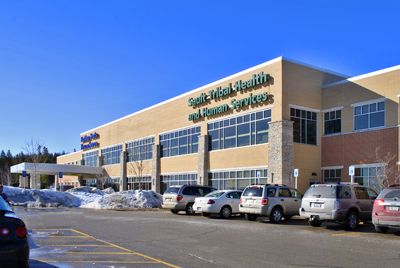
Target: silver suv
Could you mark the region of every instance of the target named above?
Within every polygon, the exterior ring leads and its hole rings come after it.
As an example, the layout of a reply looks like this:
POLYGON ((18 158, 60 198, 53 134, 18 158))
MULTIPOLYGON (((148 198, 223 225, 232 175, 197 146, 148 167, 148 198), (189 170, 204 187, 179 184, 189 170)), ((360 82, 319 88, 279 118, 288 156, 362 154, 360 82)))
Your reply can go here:
POLYGON ((267 216, 272 223, 280 223, 284 218, 287 219, 295 215, 298 215, 298 211, 301 203, 302 194, 295 189, 290 188, 285 185, 273 185, 268 184, 264 185, 253 185, 246 187, 242 194, 239 207, 239 212, 246 215, 247 220, 254 221, 259 216, 267 216))
POLYGON ((337 184, 317 184, 313 185, 308 189, 303 198, 300 210, 300 215, 308 219, 311 226, 317 227, 321 225, 323 221, 331 221, 343 223, 347 229, 353 230, 353 229, 357 228, 359 221, 370 221, 374 201, 378 194, 370 188, 356 184, 342 183, 337 184))
POLYGON ((217 189, 210 187, 206 186, 194 185, 178 185, 174 186, 171 186, 164 192, 163 197, 163 203, 162 208, 170 209, 172 213, 176 214, 180 211, 185 211, 189 215, 193 215, 195 212, 193 206, 196 197, 202 197, 213 191, 217 189))

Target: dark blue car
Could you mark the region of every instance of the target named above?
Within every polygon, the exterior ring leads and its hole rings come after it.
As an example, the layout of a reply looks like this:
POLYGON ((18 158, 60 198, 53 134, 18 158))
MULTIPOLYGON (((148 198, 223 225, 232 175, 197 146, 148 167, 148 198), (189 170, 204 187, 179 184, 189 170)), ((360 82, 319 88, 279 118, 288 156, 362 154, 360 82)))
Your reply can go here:
POLYGON ((16 215, 6 201, 0 196, 0 267, 28 267, 29 255, 29 248, 27 236, 27 230, 25 225, 23 221, 19 218, 16 215))

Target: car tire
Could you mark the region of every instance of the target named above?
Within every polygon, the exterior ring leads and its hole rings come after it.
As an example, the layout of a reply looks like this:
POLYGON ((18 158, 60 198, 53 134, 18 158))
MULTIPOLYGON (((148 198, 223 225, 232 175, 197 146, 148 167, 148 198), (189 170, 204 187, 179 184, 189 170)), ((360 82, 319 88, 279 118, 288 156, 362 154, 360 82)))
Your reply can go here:
POLYGON ((257 217, 257 215, 251 214, 246 214, 246 219, 249 221, 256 221, 257 217))
POLYGON ((174 209, 169 210, 174 214, 178 214, 179 211, 174 209))
POLYGON ((346 217, 345 222, 345 228, 348 230, 354 230, 358 227, 359 221, 359 217, 358 213, 354 210, 350 210, 352 211, 349 211, 346 217))
POLYGON ((27 268, 29 267, 29 263, 28 260, 21 260, 23 261, 19 261, 17 265, 18 268, 27 268))
POLYGON ((321 221, 317 219, 309 219, 309 225, 313 227, 320 227, 322 225, 322 221, 321 221))
POLYGON ((377 225, 374 225, 376 233, 377 232, 382 233, 386 233, 388 231, 388 227, 381 226, 377 225))
POLYGON ((194 209, 193 208, 193 203, 189 203, 189 205, 188 203, 185 209, 186 214, 189 215, 194 215, 195 213, 194 209))
POLYGON ((202 212, 202 216, 207 217, 211 216, 210 215, 210 213, 208 213, 202 212))
POLYGON ((221 208, 220 214, 221 218, 227 219, 231 217, 232 213, 232 209, 228 206, 225 206, 221 208))
POLYGON ((280 223, 282 222, 283 216, 283 212, 281 208, 279 207, 275 207, 271 212, 270 216, 269 217, 270 221, 275 224, 280 223))

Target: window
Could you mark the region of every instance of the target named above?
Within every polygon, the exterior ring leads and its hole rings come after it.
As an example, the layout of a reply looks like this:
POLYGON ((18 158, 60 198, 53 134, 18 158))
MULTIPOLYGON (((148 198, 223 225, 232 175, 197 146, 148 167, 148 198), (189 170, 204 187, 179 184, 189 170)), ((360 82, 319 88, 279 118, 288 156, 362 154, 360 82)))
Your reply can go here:
POLYGON ((357 106, 354 107, 354 129, 357 130, 367 129, 372 128, 381 127, 385 126, 385 102, 385 101, 368 104, 357 106))
POLYGON ((302 198, 303 195, 298 191, 294 189, 289 189, 292 197, 298 198, 302 198))
POLYGON ((186 174, 177 174, 161 175, 161 193, 162 193, 169 187, 175 185, 183 185, 185 184, 190 185, 197 184, 197 174, 195 173, 188 173, 186 174))
POLYGON ((208 124, 209 146, 210 151, 213 150, 225 149, 239 147, 267 143, 268 141, 268 135, 269 123, 271 120, 271 109, 261 111, 215 122, 208 124))
POLYGON ((324 121, 325 135, 337 133, 340 133, 341 131, 341 110, 338 110, 334 111, 324 112, 324 121))
POLYGON ((358 184, 370 187, 375 190, 375 191, 380 192, 382 188, 382 182, 385 178, 384 173, 384 166, 373 166, 371 167, 367 167, 355 168, 355 175, 354 179, 358 184))
POLYGON ((109 147, 101 150, 101 154, 103 159, 103 165, 107 165, 120 163, 120 159, 122 150, 122 145, 117 145, 115 146, 109 147))
POLYGON ((294 142, 299 143, 317 145, 317 113, 315 112, 297 109, 292 107, 290 110, 291 121, 294 122, 293 126, 293 130, 294 142))
POLYGON ((351 193, 351 188, 348 186, 338 186, 337 188, 338 198, 341 199, 351 199, 352 194, 351 193))
POLYGON ((279 197, 291 197, 291 193, 288 188, 280 188, 279 191, 279 197))
POLYGON ((365 188, 359 187, 354 187, 355 194, 357 199, 369 199, 369 196, 365 188))
POLYGON ((220 171, 214 171, 209 173, 209 185, 217 189, 222 190, 243 190, 248 186, 254 184, 267 184, 267 169, 250 169, 248 170, 242 170, 220 171))
POLYGON ((341 181, 341 169, 326 169, 323 171, 324 177, 324 182, 327 183, 337 183, 341 181))
POLYGON ((275 197, 276 192, 276 188, 267 188, 267 197, 275 197))
POLYGON ((151 176, 143 176, 141 177, 129 177, 127 178, 127 182, 128 190, 151 190, 151 176))
POLYGON ((198 152, 198 138, 200 134, 200 127, 194 127, 186 129, 172 132, 160 135, 161 157, 167 157, 172 156, 189 154, 198 152))
POLYGON ((94 152, 83 153, 82 158, 84 167, 85 166, 90 166, 95 167, 97 166, 98 158, 98 151, 92 151, 94 152))
POLYGON ((154 137, 149 137, 151 138, 146 138, 133 141, 126 144, 127 158, 127 162, 131 162, 152 159, 152 153, 154 142, 154 137))

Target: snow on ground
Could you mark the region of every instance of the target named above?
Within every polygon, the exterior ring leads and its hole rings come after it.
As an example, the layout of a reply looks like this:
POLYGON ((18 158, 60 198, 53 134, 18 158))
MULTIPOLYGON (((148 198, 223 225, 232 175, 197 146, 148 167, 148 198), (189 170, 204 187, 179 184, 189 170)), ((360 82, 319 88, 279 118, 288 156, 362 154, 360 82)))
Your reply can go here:
POLYGON ((152 191, 137 190, 133 191, 114 192, 113 188, 109 188, 102 191, 95 188, 86 186, 74 188, 64 192, 46 190, 40 190, 26 189, 15 187, 5 186, 4 191, 12 202, 15 205, 31 207, 56 207, 60 206, 71 207, 77 207, 101 209, 118 209, 141 208, 160 208, 162 203, 162 196, 152 191))

